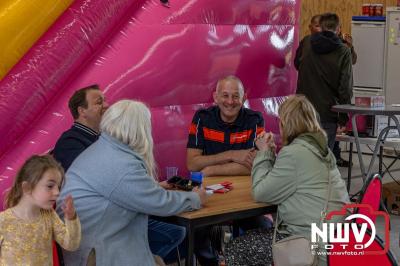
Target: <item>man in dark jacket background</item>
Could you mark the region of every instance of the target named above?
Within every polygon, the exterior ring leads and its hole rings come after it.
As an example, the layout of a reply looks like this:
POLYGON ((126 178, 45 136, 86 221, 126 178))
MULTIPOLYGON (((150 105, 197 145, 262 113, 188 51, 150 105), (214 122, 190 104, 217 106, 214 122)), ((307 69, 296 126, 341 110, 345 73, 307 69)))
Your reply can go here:
POLYGON ((298 73, 297 93, 305 95, 311 102, 319 113, 321 124, 328 136, 328 145, 333 150, 337 128, 337 126, 344 127, 348 119, 347 115, 338 113, 331 111, 331 107, 336 104, 349 104, 351 100, 353 83, 352 76, 352 59, 350 49, 342 41, 339 37, 340 27, 339 17, 333 13, 326 13, 321 15, 320 20, 320 26, 322 31, 311 35, 311 36, 303 41, 303 46, 301 55, 298 59, 298 73))
POLYGON ((296 50, 295 58, 294 61, 294 65, 297 71, 299 68, 300 62, 302 55, 303 48, 303 44, 304 42, 308 42, 311 35, 316 33, 321 32, 321 28, 319 22, 321 15, 317 14, 319 15, 315 15, 311 18, 309 26, 310 34, 305 36, 300 42, 298 47, 296 50))

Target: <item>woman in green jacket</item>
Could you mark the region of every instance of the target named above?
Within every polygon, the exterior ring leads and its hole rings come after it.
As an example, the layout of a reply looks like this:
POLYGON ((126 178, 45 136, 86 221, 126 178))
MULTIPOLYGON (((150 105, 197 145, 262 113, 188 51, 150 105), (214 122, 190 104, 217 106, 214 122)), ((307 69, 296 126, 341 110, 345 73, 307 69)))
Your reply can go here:
MULTIPOLYGON (((315 109, 305 96, 295 95, 289 97, 279 108, 280 125, 280 131, 283 147, 275 158, 275 145, 272 133, 263 133, 256 139, 256 145, 259 150, 253 163, 252 174, 252 186, 253 196, 256 201, 278 205, 278 209, 280 224, 278 228, 277 240, 290 235, 299 235, 311 239, 311 223, 319 224, 328 193, 328 178, 331 177, 331 190, 327 208, 328 212, 341 209, 343 205, 349 202, 348 194, 336 164, 334 156, 327 146, 327 139, 325 133, 320 127, 315 109)), ((271 248, 273 233, 273 229, 252 231, 241 237, 235 239, 226 246, 227 261, 228 265, 272 265, 272 252, 271 248)), ((322 255, 318 257, 318 265, 326 265, 326 257, 322 255)), ((343 219, 335 216, 331 222, 336 222, 343 219)))

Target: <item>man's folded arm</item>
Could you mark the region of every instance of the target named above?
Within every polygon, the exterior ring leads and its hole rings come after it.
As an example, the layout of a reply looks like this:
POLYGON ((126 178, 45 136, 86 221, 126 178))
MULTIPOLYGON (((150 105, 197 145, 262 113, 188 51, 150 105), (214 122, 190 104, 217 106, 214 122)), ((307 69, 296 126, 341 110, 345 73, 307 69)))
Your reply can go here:
POLYGON ((225 163, 227 164, 209 166, 203 169, 202 171, 205 177, 206 176, 237 176, 250 175, 252 170, 243 165, 238 163, 232 162, 230 163, 225 163))
POLYGON ((213 155, 202 155, 202 150, 198 149, 191 148, 187 148, 187 167, 189 171, 201 171, 205 168, 209 166, 219 165, 228 163, 233 161, 232 160, 231 151, 227 151, 213 155))

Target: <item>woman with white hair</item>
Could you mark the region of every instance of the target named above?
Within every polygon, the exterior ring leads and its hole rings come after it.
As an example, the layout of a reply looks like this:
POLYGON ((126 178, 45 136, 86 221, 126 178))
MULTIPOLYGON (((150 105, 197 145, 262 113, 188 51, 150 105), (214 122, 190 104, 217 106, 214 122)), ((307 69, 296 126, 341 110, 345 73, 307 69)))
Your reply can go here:
POLYGON ((121 100, 110 107, 103 116, 100 127, 101 133, 99 140, 86 149, 73 163, 66 174, 66 182, 61 192, 60 201, 70 193, 74 199, 76 210, 81 220, 82 228, 82 239, 80 248, 75 252, 64 252, 64 258, 66 265, 86 265, 89 253, 94 251, 96 255, 96 265, 156 265, 149 247, 147 233, 148 215, 168 216, 200 208, 206 197, 203 189, 192 192, 165 191, 154 179, 156 168, 153 153, 153 143, 151 129, 151 115, 149 110, 143 103, 130 100, 121 100))

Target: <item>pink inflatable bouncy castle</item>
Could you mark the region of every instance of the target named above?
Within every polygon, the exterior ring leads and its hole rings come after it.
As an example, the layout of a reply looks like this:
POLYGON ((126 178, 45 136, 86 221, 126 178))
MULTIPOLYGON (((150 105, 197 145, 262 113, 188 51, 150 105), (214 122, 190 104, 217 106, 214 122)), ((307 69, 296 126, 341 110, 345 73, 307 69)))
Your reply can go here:
POLYGON ((24 160, 32 154, 49 152, 61 133, 71 126, 72 118, 67 107, 67 101, 75 90, 94 83, 99 84, 110 103, 125 98, 142 100, 151 108, 156 158, 161 179, 165 174, 165 166, 178 166, 180 174, 186 174, 186 146, 189 124, 194 113, 198 108, 212 104, 212 93, 219 78, 233 74, 242 80, 247 92, 248 99, 246 106, 263 112, 266 123, 266 129, 278 133, 277 122, 277 109, 284 96, 295 92, 296 73, 292 63, 298 40, 298 23, 300 0, 171 0, 166 5, 158 0, 76 0, 67 9, 0 82, 0 192, 10 187, 17 170, 24 160))

